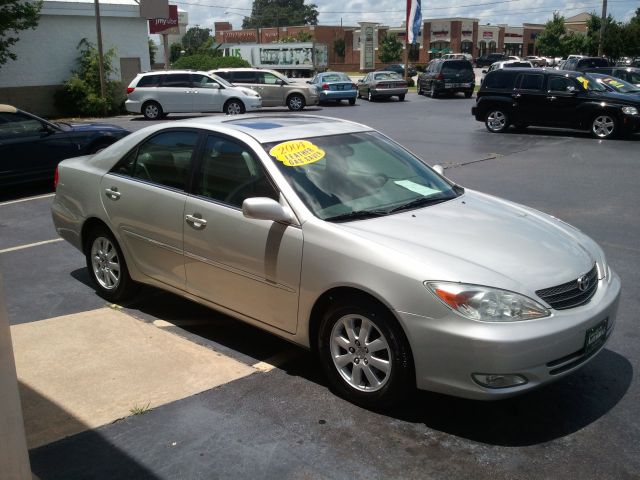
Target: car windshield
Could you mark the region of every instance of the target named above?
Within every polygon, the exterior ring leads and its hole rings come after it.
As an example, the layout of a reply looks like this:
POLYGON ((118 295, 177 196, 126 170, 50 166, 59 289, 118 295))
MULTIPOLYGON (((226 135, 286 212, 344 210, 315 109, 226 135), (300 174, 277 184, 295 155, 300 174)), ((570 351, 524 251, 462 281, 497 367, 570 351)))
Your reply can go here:
POLYGON ((575 78, 589 91, 602 92, 606 92, 608 89, 598 82, 596 78, 588 74, 584 74, 575 78))
POLYGON ((438 175, 424 163, 394 142, 376 132, 367 132, 298 139, 290 141, 262 144, 264 148, 303 202, 316 216, 324 220, 338 221, 390 214, 402 210, 416 208, 449 200, 458 196, 463 192, 462 188, 451 184, 438 175))
POLYGON ((597 81, 610 87, 616 91, 622 93, 635 93, 640 92, 639 88, 632 84, 620 79, 604 75, 596 74, 598 75, 592 75, 597 81))

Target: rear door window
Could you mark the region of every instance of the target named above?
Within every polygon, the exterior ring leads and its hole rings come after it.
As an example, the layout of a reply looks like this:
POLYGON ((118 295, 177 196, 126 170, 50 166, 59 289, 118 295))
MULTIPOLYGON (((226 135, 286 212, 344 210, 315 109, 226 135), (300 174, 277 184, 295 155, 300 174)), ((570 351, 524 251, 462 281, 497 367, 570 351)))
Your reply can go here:
POLYGON ((521 74, 517 83, 519 89, 523 90, 527 90, 538 91, 542 89, 544 79, 544 75, 540 74, 521 74))
POLYGON ((168 87, 187 88, 191 87, 190 74, 186 73, 184 74, 167 74, 164 79, 162 83, 162 87, 168 87))
POLYGON ((515 75, 509 72, 502 70, 496 70, 486 77, 483 87, 487 88, 496 89, 513 89, 514 85, 514 81, 515 75))
POLYGON ((232 83, 257 83, 256 72, 252 71, 233 71, 233 78, 232 83))

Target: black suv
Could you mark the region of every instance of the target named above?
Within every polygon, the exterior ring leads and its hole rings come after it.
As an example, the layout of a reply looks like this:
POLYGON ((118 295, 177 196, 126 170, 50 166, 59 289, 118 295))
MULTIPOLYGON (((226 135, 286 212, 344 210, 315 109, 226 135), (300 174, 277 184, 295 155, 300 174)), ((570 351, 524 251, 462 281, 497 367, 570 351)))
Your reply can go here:
POLYGON ((427 67, 424 73, 420 74, 417 81, 417 93, 421 95, 427 92, 433 99, 443 92, 450 93, 464 92, 466 99, 472 96, 475 86, 475 76, 472 65, 468 60, 452 59, 438 59, 430 62, 427 67))
POLYGON ((562 68, 563 70, 578 71, 583 72, 589 69, 598 68, 602 68, 610 66, 609 62, 606 58, 596 57, 586 57, 582 58, 572 58, 566 61, 562 68))
POLYGON ((492 54, 484 55, 476 59, 476 68, 480 68, 492 65, 494 63, 499 61, 503 61, 508 59, 506 54, 500 53, 494 53, 492 54))
POLYGON ((630 95, 609 92, 588 74, 558 70, 528 69, 497 70, 488 73, 477 95, 476 103, 471 112, 478 121, 483 121, 490 132, 495 133, 505 132, 511 124, 518 128, 525 128, 530 125, 589 130, 594 137, 602 139, 610 138, 616 135, 640 131, 640 100, 630 95))

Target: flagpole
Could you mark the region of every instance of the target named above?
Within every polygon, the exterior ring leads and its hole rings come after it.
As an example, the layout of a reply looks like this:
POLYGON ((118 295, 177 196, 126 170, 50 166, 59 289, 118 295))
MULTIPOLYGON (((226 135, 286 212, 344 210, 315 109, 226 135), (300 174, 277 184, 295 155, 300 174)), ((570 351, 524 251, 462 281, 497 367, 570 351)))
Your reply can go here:
POLYGON ((405 35, 405 40, 404 63, 404 79, 408 84, 408 53, 409 27, 409 20, 411 4, 411 0, 407 0, 406 7, 405 35))

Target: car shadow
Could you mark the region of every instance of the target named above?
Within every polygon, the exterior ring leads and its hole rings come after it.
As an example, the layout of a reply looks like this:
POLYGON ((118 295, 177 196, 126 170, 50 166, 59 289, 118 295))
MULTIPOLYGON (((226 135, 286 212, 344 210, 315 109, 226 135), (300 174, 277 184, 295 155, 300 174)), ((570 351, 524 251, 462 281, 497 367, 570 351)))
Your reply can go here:
POLYGON ((523 130, 519 130, 512 127, 507 130, 506 134, 511 134, 552 137, 566 137, 590 139, 596 141, 604 141, 608 142, 615 141, 631 142, 640 140, 640 134, 637 133, 621 137, 617 137, 607 140, 603 140, 595 138, 587 131, 544 127, 535 127, 531 126, 523 130))

